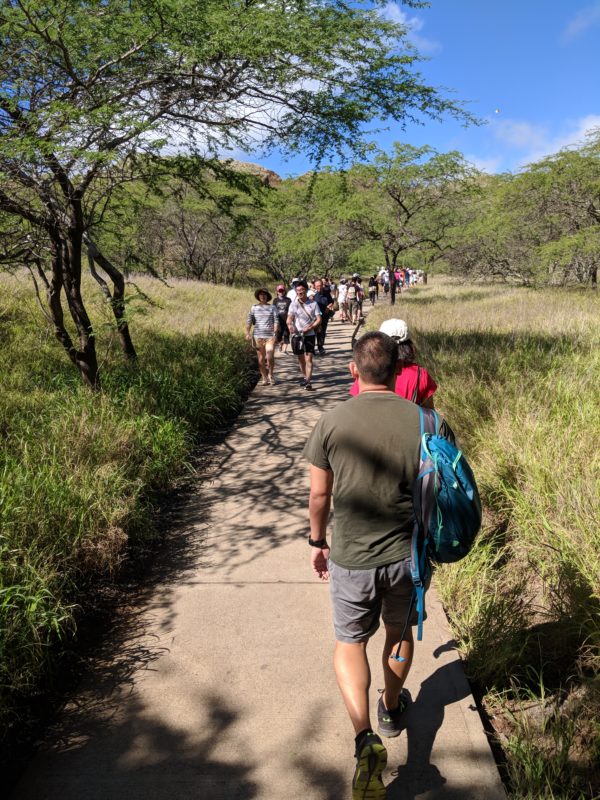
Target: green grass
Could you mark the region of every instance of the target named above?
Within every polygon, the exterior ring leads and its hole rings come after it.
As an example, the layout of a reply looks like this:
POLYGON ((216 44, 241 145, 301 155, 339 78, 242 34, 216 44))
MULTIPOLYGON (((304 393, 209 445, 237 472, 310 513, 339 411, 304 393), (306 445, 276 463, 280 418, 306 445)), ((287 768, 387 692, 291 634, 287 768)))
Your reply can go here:
MULTIPOLYGON (((437 380, 436 406, 445 413, 473 465, 485 506, 484 527, 473 552, 463 562, 439 570, 435 579, 471 677, 486 694, 491 713, 502 714, 497 697, 520 702, 524 696, 540 696, 540 686, 555 697, 575 692, 600 671, 600 298, 592 292, 441 285, 415 288, 402 295, 393 311, 387 305, 375 310, 368 327, 376 327, 385 316, 400 316, 408 322, 423 363, 437 380)), ((547 735, 535 737, 515 709, 509 737, 505 743, 515 797, 590 797, 600 790, 600 776, 591 756, 576 754, 583 739, 588 753, 600 753, 600 729, 590 724, 600 711, 597 695, 576 716, 553 722, 557 745, 549 748, 547 735)))
MULTIPOLYGON (((26 274, 0 277, 2 300, 0 307, 0 649, 0 722, 9 722, 19 699, 31 693, 50 672, 55 656, 74 633, 78 604, 84 604, 94 580, 112 576, 134 546, 144 546, 158 534, 151 514, 153 498, 169 489, 184 472, 200 435, 224 424, 239 408, 252 380, 252 361, 241 333, 252 293, 178 281, 169 288, 157 281, 141 279, 135 283, 153 300, 151 305, 134 296, 129 306, 134 339, 139 353, 139 365, 132 369, 124 365, 106 307, 100 298, 91 303, 102 370, 103 392, 95 395, 86 390, 53 337, 36 303, 26 274)), ((95 287, 88 286, 88 296, 97 298, 95 287)))

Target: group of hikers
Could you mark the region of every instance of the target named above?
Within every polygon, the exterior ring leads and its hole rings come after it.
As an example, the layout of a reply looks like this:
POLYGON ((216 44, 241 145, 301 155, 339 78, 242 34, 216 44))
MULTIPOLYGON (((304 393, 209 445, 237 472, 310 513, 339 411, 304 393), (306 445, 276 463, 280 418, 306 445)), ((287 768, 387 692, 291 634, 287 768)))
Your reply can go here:
POLYGON ((336 305, 329 280, 319 278, 311 282, 311 287, 306 280, 294 279, 287 295, 283 283, 276 287, 277 296, 274 302, 270 292, 265 288, 257 289, 254 296, 258 302, 251 307, 246 322, 246 338, 253 341, 257 354, 262 386, 275 384, 274 369, 274 351, 276 346, 285 353, 291 344, 292 351, 297 357, 302 376, 301 383, 306 390, 312 391, 313 357, 316 351, 320 355, 326 355, 324 347, 328 323, 335 313, 336 305))
MULTIPOLYGON (((404 715, 411 698, 404 686, 412 662, 414 647, 412 627, 417 623, 411 562, 411 538, 414 530, 413 489, 418 473, 422 423, 419 407, 433 409, 433 397, 438 385, 418 362, 407 324, 403 319, 386 319, 378 331, 365 334, 354 343, 350 371, 354 381, 348 392, 352 396, 321 416, 309 436, 302 453, 310 465, 309 537, 311 569, 320 580, 329 581, 335 634, 334 669, 341 694, 354 729, 356 763, 352 785, 352 800, 384 800, 386 793, 382 775, 387 763, 387 751, 381 737, 397 737, 405 727, 404 715), (383 688, 377 707, 378 735, 371 726, 368 692, 371 676, 366 650, 367 643, 380 626, 380 616, 386 629, 383 656, 383 688), (332 500, 335 507, 335 530, 331 548, 326 535, 332 500)), ((349 281, 340 280, 338 287, 319 279, 310 287, 306 281, 295 280, 289 293, 280 284, 274 303, 267 289, 259 289, 247 320, 247 337, 253 325, 263 384, 273 383, 273 352, 276 345, 285 350, 291 335, 292 349, 298 356, 304 387, 311 389, 313 353, 323 353, 327 323, 339 308, 341 322, 356 319, 357 294, 343 290, 362 285, 357 275, 349 281)), ((440 430, 453 442, 453 433, 444 421, 440 430)))
MULTIPOLYGON (((275 300, 267 288, 258 288, 255 293, 257 303, 252 306, 247 316, 245 333, 247 341, 252 341, 257 354, 258 364, 262 386, 276 384, 274 372, 275 364, 274 353, 276 346, 284 353, 291 347, 292 353, 297 356, 301 375, 301 384, 306 391, 313 391, 313 358, 314 354, 325 355, 325 342, 329 323, 339 311, 339 322, 358 324, 363 318, 363 304, 365 296, 361 277, 356 272, 350 279, 340 278, 338 285, 327 277, 315 279, 309 282, 295 277, 288 292, 282 283, 277 286, 275 300)), ((386 274, 389 288, 389 275, 387 270, 382 270, 378 276, 374 275, 369 279, 368 293, 372 306, 376 301, 380 287, 385 285, 382 275, 386 274)), ((414 350, 409 340, 402 352, 406 367, 414 367, 414 350)), ((407 385, 408 375, 414 378, 415 386, 421 380, 426 380, 426 372, 419 369, 413 376, 409 368, 402 383, 407 385)), ((426 388, 417 390, 419 398, 426 388)))

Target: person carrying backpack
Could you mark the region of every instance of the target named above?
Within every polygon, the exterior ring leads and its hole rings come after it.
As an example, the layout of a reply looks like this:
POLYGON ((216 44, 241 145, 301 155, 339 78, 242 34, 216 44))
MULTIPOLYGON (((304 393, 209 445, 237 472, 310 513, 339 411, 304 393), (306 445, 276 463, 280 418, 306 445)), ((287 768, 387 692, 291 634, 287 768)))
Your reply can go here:
MULTIPOLYGON (((319 579, 330 582, 335 637, 334 670, 354 730, 356 767, 352 784, 352 800, 384 800, 386 791, 381 777, 387 761, 386 747, 371 727, 368 693, 371 675, 365 647, 383 620, 386 634, 383 655, 383 692, 376 711, 380 735, 395 738, 403 728, 402 717, 411 697, 403 687, 413 659, 414 645, 412 628, 420 618, 414 599, 411 552, 414 530, 413 490, 420 472, 421 408, 394 393, 399 346, 390 336, 380 331, 367 333, 356 342, 349 371, 358 382, 359 394, 322 415, 311 432, 303 452, 310 466, 309 537, 312 570, 319 579), (331 548, 327 539, 327 525, 332 499, 334 506, 334 531, 331 548)), ((443 421, 438 429, 448 442, 454 441, 451 428, 443 421)))

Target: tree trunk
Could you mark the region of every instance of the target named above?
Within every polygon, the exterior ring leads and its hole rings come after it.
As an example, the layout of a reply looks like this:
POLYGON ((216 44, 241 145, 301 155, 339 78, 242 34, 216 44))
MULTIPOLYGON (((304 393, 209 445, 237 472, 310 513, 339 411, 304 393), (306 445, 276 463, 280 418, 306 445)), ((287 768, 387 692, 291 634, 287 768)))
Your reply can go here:
POLYGON ((55 235, 52 242, 52 278, 46 285, 49 310, 54 327, 55 336, 64 349, 72 363, 76 366, 86 386, 93 390, 100 390, 100 382, 93 330, 82 300, 80 290, 80 265, 81 251, 76 242, 65 242, 55 235), (68 306, 79 335, 80 349, 76 348, 65 326, 61 297, 64 288, 68 306), (79 270, 76 260, 79 253, 79 270))
POLYGON ((125 304, 124 300, 125 290, 125 280, 119 269, 112 264, 99 250, 93 241, 86 236, 86 242, 91 274, 100 285, 111 306, 116 322, 121 347, 127 360, 134 363, 137 359, 137 354, 133 344, 125 314, 125 304), (114 287, 112 296, 106 283, 94 268, 94 260, 109 275, 114 287))

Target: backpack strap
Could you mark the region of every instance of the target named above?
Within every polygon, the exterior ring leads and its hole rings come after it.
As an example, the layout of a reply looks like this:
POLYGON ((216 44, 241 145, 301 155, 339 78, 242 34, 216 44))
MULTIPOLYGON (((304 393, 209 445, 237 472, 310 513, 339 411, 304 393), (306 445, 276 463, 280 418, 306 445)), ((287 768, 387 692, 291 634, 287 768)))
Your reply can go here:
POLYGON ((415 520, 411 542, 411 577, 413 581, 417 615, 417 640, 422 641, 422 632, 425 613, 425 593, 428 587, 431 574, 431 567, 427 552, 429 529, 430 514, 433 507, 432 499, 434 486, 434 466, 429 455, 426 445, 425 434, 437 434, 439 429, 439 419, 435 410, 419 408, 420 430, 420 461, 413 499, 415 514, 415 520))
POLYGON ((418 368, 416 384, 411 398, 411 402, 417 403, 419 394, 420 381, 421 375, 421 367, 419 366, 418 368))

